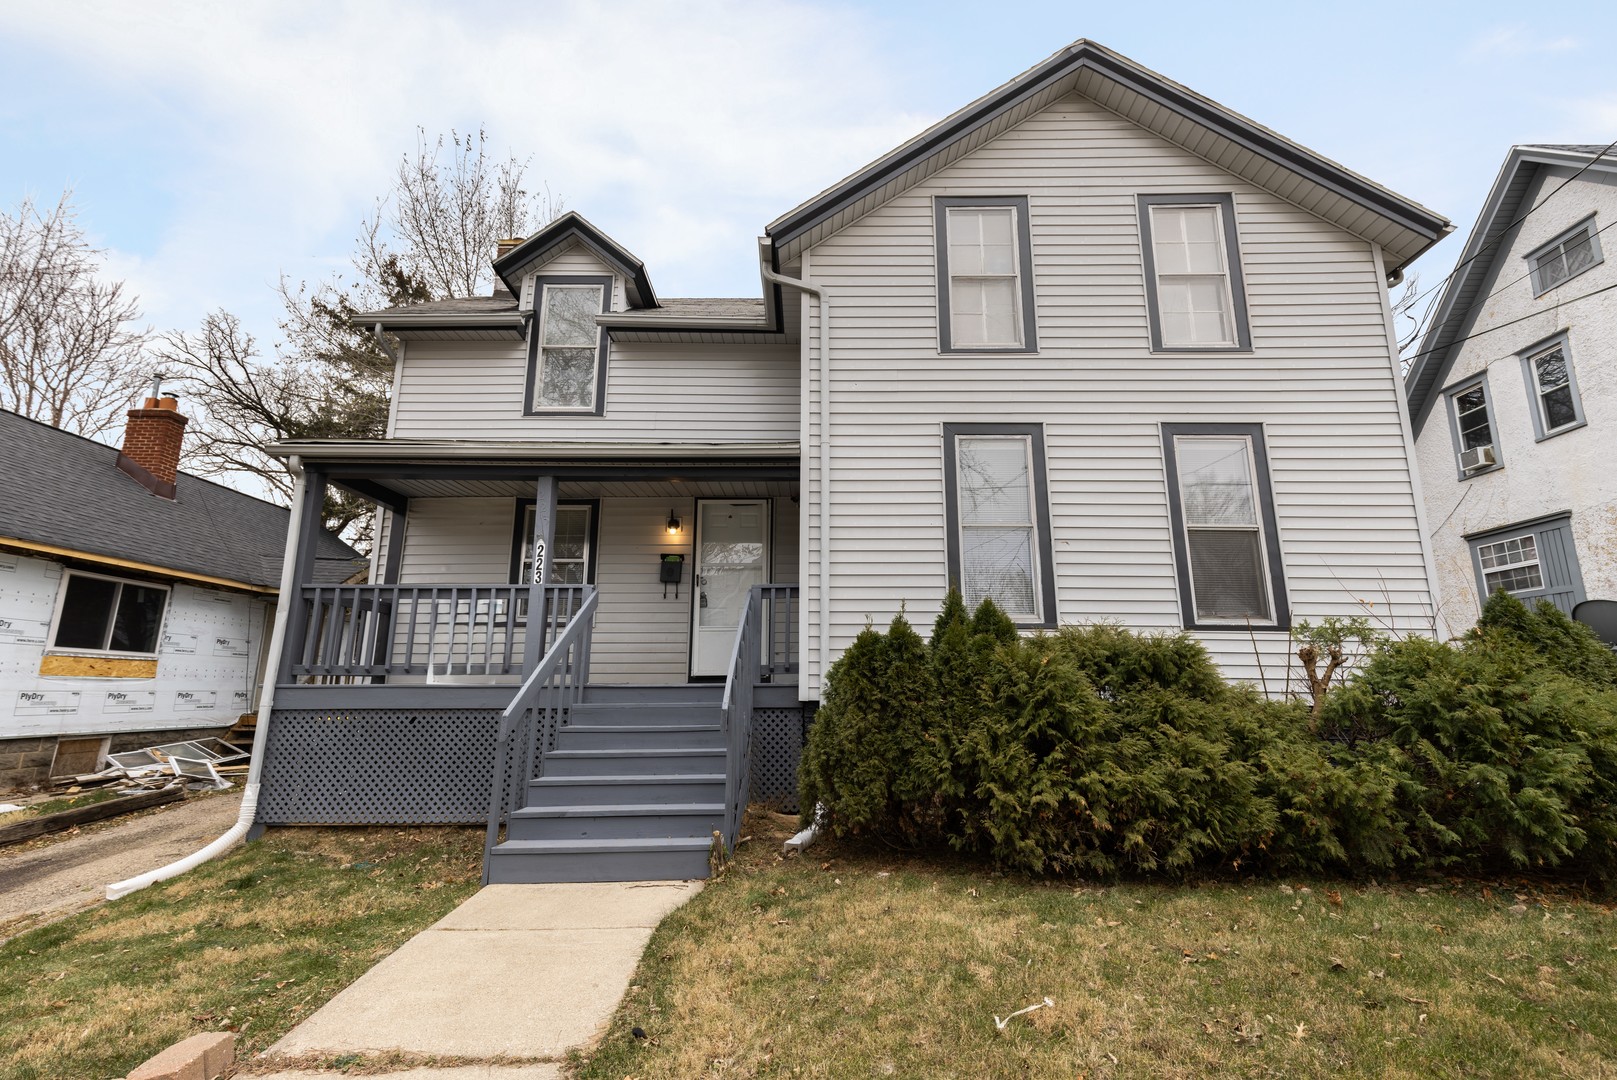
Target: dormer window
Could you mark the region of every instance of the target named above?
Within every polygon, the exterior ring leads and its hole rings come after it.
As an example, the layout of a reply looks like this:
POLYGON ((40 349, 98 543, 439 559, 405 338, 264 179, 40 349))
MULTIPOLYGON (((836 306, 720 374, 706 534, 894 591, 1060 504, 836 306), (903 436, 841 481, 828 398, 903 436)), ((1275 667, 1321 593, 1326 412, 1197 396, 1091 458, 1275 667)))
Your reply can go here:
POLYGON ((538 279, 535 284, 534 316, 530 329, 530 349, 527 398, 529 414, 565 412, 602 414, 604 408, 607 335, 594 318, 605 310, 613 283, 610 277, 570 276, 538 279))

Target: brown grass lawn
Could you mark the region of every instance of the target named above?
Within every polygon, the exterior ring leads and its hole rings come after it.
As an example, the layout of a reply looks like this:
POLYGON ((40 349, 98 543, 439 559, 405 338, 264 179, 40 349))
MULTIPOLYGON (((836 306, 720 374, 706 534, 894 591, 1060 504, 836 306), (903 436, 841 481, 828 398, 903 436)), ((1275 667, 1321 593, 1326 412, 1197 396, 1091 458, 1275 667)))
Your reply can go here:
POLYGON ((1435 881, 1405 884, 1275 881, 1150 884, 1034 883, 975 868, 846 845, 824 844, 789 860, 776 855, 789 822, 753 816, 739 862, 657 930, 628 996, 598 1053, 574 1063, 580 1078, 805 1077, 1617 1077, 1617 917, 1605 900, 1529 882, 1435 881), (1049 996, 1056 1004, 995 1027, 999 1017, 1049 996))
POLYGON ((441 917, 478 888, 483 829, 428 829, 295 829, 271 831, 264 839, 178 878, 0 943, 0 1076, 7 1080, 90 1080, 119 1076, 175 1041, 204 1030, 239 1030, 238 1055, 244 1057, 263 1048, 414 934, 441 917))

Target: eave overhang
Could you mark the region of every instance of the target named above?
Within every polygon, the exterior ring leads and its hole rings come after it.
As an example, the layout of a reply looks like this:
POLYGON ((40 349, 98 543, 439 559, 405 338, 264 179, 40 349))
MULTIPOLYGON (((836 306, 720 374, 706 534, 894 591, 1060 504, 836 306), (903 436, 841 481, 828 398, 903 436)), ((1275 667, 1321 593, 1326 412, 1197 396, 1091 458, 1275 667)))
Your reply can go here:
POLYGON ((1061 98, 1076 92, 1212 162, 1383 248, 1389 273, 1401 269, 1453 229, 1447 219, 1092 41, 1080 40, 972 103, 770 224, 766 230, 781 263, 790 263, 810 247, 1061 98))

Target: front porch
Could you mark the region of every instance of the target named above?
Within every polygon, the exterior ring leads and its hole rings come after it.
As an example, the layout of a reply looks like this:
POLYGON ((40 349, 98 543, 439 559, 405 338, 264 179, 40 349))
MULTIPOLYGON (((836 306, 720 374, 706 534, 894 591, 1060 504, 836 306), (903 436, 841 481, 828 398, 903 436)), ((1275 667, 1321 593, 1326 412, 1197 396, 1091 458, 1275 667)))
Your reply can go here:
POLYGON ((792 800, 806 713, 797 691, 799 640, 796 462, 565 462, 323 461, 304 457, 303 530, 291 549, 301 581, 309 533, 329 485, 364 495, 380 506, 375 581, 337 586, 300 584, 292 595, 278 667, 258 817, 262 824, 487 822, 492 867, 514 865, 500 830, 518 822, 512 841, 567 854, 513 874, 612 877, 658 853, 691 870, 697 838, 703 862, 715 828, 731 843, 744 797, 792 800), (589 857, 634 849, 636 860, 589 857))

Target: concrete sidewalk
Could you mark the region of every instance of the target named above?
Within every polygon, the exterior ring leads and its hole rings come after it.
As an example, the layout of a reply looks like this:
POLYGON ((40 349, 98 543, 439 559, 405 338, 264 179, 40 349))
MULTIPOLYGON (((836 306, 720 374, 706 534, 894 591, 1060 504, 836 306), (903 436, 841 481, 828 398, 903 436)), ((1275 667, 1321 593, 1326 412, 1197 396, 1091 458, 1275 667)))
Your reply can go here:
MULTIPOLYGON (((560 1061, 570 1049, 588 1046, 604 1026, 624 994, 650 934, 663 917, 700 891, 702 881, 487 886, 443 919, 407 942, 268 1049, 266 1054, 292 1056, 392 1051, 468 1059, 514 1058, 560 1061)), ((465 1071, 402 1072, 396 1075, 535 1077, 559 1075, 543 1064, 511 1067, 475 1066, 465 1071)))

